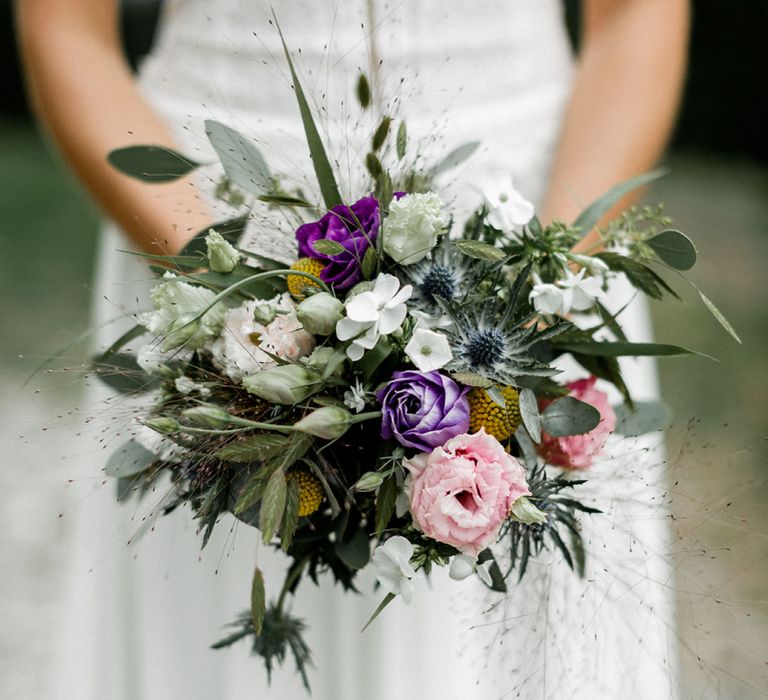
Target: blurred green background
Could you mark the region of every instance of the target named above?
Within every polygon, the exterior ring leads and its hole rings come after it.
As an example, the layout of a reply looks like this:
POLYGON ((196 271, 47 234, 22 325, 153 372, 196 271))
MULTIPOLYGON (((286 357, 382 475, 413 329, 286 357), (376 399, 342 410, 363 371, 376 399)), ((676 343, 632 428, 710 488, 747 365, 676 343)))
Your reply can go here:
MULTIPOLYGON (((738 346, 721 329, 682 280, 669 278, 686 303, 653 304, 657 340, 681 343, 717 357, 719 364, 703 358, 670 359, 659 362, 664 395, 675 416, 669 439, 670 493, 675 525, 684 684, 688 697, 767 697, 768 612, 765 581, 768 573, 766 401, 768 384, 762 362, 768 349, 768 149, 766 107, 761 107, 756 76, 765 76, 768 62, 762 35, 768 25, 768 3, 763 1, 696 1, 690 65, 684 105, 667 163, 671 172, 647 193, 648 202, 665 201, 676 226, 694 238, 701 260, 690 276, 718 305, 741 335, 744 345, 738 346)), ((26 110, 16 68, 8 1, 1 7, 3 65, 8 72, 0 112, 0 289, 5 327, 0 352, 4 443, 12 460, 0 477, 5 501, 0 527, 11 535, 0 543, 0 553, 15 565, 4 569, 0 610, 10 629, 27 631, 23 638, 12 632, 0 634, 0 696, 35 697, 35 683, 28 671, 45 664, 50 648, 45 644, 46 613, 57 600, 40 601, 38 588, 28 582, 42 573, 55 583, 58 553, 53 548, 67 533, 19 529, 17 520, 33 496, 18 489, 21 481, 31 488, 24 449, 35 441, 18 435, 34 420, 44 421, 75 396, 77 381, 57 377, 56 388, 39 398, 21 383, 43 357, 69 343, 87 328, 91 278, 97 244, 98 214, 39 135, 26 110), (18 418, 25 411, 27 424, 18 418)), ((133 60, 148 48, 158 4, 147 0, 129 3, 123 28, 133 60)), ((63 476, 52 467, 32 474, 45 503, 55 510, 57 489, 63 487, 63 476)), ((70 365, 84 360, 82 344, 68 355, 70 365)), ((575 3, 565 3, 576 35, 575 3)))

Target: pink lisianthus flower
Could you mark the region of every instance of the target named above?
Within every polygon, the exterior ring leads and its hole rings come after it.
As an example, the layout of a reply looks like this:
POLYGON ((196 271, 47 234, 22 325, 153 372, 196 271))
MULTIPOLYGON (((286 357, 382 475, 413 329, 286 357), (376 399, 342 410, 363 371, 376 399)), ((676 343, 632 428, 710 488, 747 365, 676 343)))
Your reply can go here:
MULTIPOLYGON (((596 376, 591 376, 588 378, 568 383, 569 395, 593 406, 600 412, 601 420, 595 428, 587 433, 576 435, 556 437, 543 433, 539 451, 542 457, 552 465, 575 469, 587 469, 601 452, 608 437, 615 429, 616 417, 605 393, 595 388, 596 376)), ((542 410, 552 401, 542 401, 539 406, 542 410)))
POLYGON ((405 485, 414 522, 428 537, 453 546, 465 553, 476 557, 481 551, 496 541, 499 529, 517 499, 530 494, 524 468, 515 458, 508 454, 497 440, 482 429, 474 434, 460 434, 428 453, 421 453, 402 462, 410 472, 405 485))

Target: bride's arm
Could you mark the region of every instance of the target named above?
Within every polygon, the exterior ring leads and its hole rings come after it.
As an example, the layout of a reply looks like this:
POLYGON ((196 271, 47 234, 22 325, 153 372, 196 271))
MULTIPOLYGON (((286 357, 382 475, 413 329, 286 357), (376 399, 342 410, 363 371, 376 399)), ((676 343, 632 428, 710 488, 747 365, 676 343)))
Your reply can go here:
MULTIPOLYGON (((652 169, 664 149, 673 124, 679 101, 685 68, 689 25, 689 0, 583 0, 583 41, 572 95, 567 109, 559 146, 554 165, 549 192, 542 209, 542 220, 558 219, 572 221, 587 203, 617 183, 652 169)), ((599 241, 594 230, 577 248, 586 249, 599 241)), ((626 198, 614 212, 628 204, 626 198)))
POLYGON ((177 252, 200 229, 211 222, 190 180, 186 179, 163 185, 148 185, 119 174, 106 163, 106 156, 110 150, 131 144, 148 143, 173 147, 173 139, 162 121, 141 96, 123 54, 119 33, 118 0, 18 0, 16 7, 18 31, 30 96, 37 113, 66 159, 104 210, 117 221, 141 250, 152 253, 177 252))

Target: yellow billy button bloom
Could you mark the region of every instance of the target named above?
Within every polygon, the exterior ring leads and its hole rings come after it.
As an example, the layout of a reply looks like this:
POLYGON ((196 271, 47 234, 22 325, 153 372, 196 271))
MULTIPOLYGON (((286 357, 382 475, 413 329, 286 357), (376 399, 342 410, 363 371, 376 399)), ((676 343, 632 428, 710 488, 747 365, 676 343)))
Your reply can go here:
POLYGON ((298 516, 304 517, 312 514, 318 510, 324 499, 324 493, 322 485, 317 477, 304 469, 294 471, 290 472, 288 479, 294 479, 298 485, 299 489, 299 507, 298 516))
POLYGON ((474 433, 484 428, 486 432, 501 442, 510 437, 521 423, 521 419, 519 407, 519 391, 510 385, 498 387, 505 401, 505 406, 503 407, 496 403, 485 389, 477 387, 472 389, 468 395, 470 410, 470 432, 474 433))
MULTIPOLYGON (((288 275, 286 281, 288 290, 294 299, 300 301, 305 298, 307 289, 312 288, 319 289, 319 286, 311 280, 305 277, 297 275, 288 275)), ((321 260, 305 257, 299 259, 289 267, 291 269, 308 273, 318 277, 325 266, 321 260)))

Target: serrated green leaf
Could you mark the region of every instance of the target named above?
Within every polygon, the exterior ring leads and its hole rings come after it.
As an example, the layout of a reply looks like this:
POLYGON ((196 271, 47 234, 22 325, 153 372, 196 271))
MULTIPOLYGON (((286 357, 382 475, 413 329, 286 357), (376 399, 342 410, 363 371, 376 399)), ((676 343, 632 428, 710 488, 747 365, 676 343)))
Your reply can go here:
POLYGON ((480 142, 469 142, 459 146, 453 150, 435 166, 431 169, 430 173, 431 177, 435 177, 447 171, 456 167, 468 159, 480 146, 480 142))
POLYGON ((231 182, 248 192, 259 194, 269 193, 273 187, 272 177, 263 155, 251 140, 237 131, 215 120, 206 120, 204 124, 206 133, 210 142, 221 162, 227 177, 231 182))
POLYGON ((227 444, 216 452, 216 456, 221 460, 238 463, 243 463, 266 460, 286 449, 290 441, 288 437, 274 433, 265 433, 249 436, 227 444))
POLYGON ((266 608, 266 599, 264 579, 263 575, 260 569, 256 567, 253 578, 251 593, 251 620, 253 624, 253 631, 256 638, 261 634, 266 608))
POLYGON ((697 251, 692 241, 684 234, 678 230, 670 229, 661 232, 649 238, 646 242, 664 263, 677 270, 683 271, 691 269, 695 265, 697 258, 697 251))
POLYGON ((273 9, 272 15, 280 37, 291 75, 298 104, 313 165, 321 192, 326 206, 329 210, 343 201, 337 187, 332 168, 297 74, 276 15, 273 9))
POLYGON ((396 139, 396 151, 398 159, 402 160, 405 155, 407 147, 407 130, 405 121, 401 121, 398 128, 396 139))
POLYGON ((395 476, 391 475, 382 484, 377 495, 376 503, 375 524, 375 531, 380 534, 387 526, 394 512, 397 493, 397 488, 395 476))
POLYGON ((472 258, 490 262, 498 262, 506 257, 504 252, 490 244, 481 241, 471 240, 461 240, 455 242, 455 246, 465 255, 472 258))
POLYGON ((666 171, 660 169, 630 179, 615 186, 599 197, 583 210, 573 223, 573 227, 580 229, 584 236, 595 227, 607 212, 627 194, 633 190, 655 180, 664 175, 666 171))
POLYGON ((106 475, 112 477, 129 477, 140 473, 148 468, 157 458, 155 454, 140 444, 134 441, 128 441, 115 450, 110 456, 104 469, 106 475))
POLYGON ((525 428, 532 440, 537 443, 541 442, 541 420, 538 409, 538 402, 535 393, 529 388, 523 388, 519 394, 519 408, 522 421, 525 428))
POLYGON ((389 133, 392 120, 390 116, 384 116, 376 130, 372 138, 372 147, 373 151, 378 151, 383 145, 389 133))
POLYGON ((276 469, 268 481, 261 500, 261 507, 259 519, 259 528, 262 533, 262 539, 265 544, 269 544, 274 536, 282 520, 285 511, 287 496, 287 486, 285 472, 281 469, 276 469))
POLYGON ((337 542, 334 547, 335 552, 345 565, 354 570, 359 570, 366 566, 370 558, 370 546, 367 533, 363 530, 357 530, 351 539, 343 541, 337 542))
POLYGON ((282 549, 287 552, 290 548, 296 531, 299 519, 300 495, 298 482, 293 478, 287 480, 287 484, 286 505, 280 529, 280 537, 282 549))
POLYGON ((702 301, 714 317, 720 324, 740 345, 742 342, 739 336, 733 327, 729 322, 724 315, 716 306, 700 289, 696 288, 697 291, 702 301))
POLYGON ((357 95, 359 103, 364 109, 370 106, 371 100, 371 91, 369 82, 365 74, 361 72, 358 78, 357 87, 357 95))
POLYGON ((312 247, 315 251, 324 255, 337 255, 344 252, 345 250, 344 246, 337 242, 329 239, 318 239, 312 243, 312 247))
POLYGON ((595 428, 600 421, 600 413, 594 406, 570 396, 565 396, 549 404, 541 414, 541 427, 543 431, 554 437, 560 437, 570 435, 584 434, 595 428))
POLYGON ((199 163, 167 147, 156 145, 136 145, 117 149, 110 152, 107 157, 108 162, 121 173, 145 182, 156 183, 169 182, 180 178, 199 167, 199 163))

